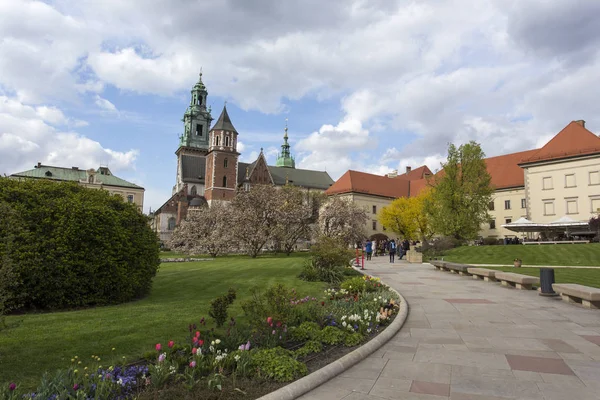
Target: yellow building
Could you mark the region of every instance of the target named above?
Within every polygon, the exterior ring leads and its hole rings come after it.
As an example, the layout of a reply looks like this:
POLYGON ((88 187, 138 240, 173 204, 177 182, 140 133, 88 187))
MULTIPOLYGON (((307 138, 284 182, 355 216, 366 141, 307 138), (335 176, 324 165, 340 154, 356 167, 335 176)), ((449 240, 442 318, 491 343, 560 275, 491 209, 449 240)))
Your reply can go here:
POLYGON ((33 169, 9 175, 12 179, 46 179, 58 181, 70 181, 79 183, 82 186, 93 189, 102 189, 106 190, 112 194, 116 194, 120 196, 127 202, 136 204, 141 213, 143 211, 144 193, 144 188, 114 176, 108 167, 100 167, 96 170, 92 169, 85 170, 77 167, 67 168, 43 165, 39 162, 33 169))
MULTIPOLYGON (((586 128, 583 119, 570 123, 545 145, 541 148, 498 156, 485 159, 495 192, 489 207, 490 221, 481 227, 480 236, 502 239, 521 235, 502 226, 524 218, 538 224, 547 224, 565 217, 580 222, 587 222, 592 217, 600 213, 600 138, 586 128)), ((368 234, 385 233, 376 221, 375 206, 377 211, 398 197, 417 195, 427 184, 427 177, 431 173, 426 166, 399 176, 381 176, 353 171, 346 172, 326 193, 330 195, 343 195, 366 208, 372 217, 367 228, 368 234), (420 173, 410 175, 416 171, 420 173)), ((529 233, 533 237, 537 237, 537 233, 529 233)))

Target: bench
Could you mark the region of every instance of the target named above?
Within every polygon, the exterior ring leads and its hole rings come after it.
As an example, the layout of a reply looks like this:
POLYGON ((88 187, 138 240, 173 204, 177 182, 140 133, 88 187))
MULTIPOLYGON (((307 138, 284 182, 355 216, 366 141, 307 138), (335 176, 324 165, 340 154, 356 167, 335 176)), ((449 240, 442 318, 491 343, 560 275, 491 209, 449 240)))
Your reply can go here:
POLYGON ((474 277, 472 278, 476 280, 480 280, 482 279, 485 281, 497 282, 495 276, 497 272, 496 270, 483 268, 474 268, 470 267, 472 268, 468 268, 468 273, 469 273, 474 277))
POLYGON ((470 266, 462 264, 448 262, 444 264, 444 269, 450 271, 451 273, 458 274, 462 276, 470 276, 468 269, 470 266))
POLYGON ((573 303, 582 304, 585 308, 600 309, 600 289, 577 284, 553 284, 552 286, 554 291, 560 294, 563 300, 569 303, 573 303))
POLYGON ((441 260, 430 260, 429 262, 438 270, 445 270, 445 265, 447 263, 441 260))
POLYGON ((539 286, 540 282, 540 278, 526 275, 519 274, 506 272, 502 272, 498 271, 495 275, 495 278, 500 281, 502 286, 510 287, 514 287, 520 290, 531 290, 533 287, 533 285, 539 286))

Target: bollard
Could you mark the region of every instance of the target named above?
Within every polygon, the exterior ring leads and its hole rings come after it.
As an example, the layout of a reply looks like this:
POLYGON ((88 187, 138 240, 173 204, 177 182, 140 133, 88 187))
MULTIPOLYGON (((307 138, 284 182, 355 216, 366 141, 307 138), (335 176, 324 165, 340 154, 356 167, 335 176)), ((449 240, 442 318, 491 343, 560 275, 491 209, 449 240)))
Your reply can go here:
POLYGON ((361 269, 364 270, 365 268, 364 269, 365 258, 364 253, 365 253, 363 250, 362 255, 362 265, 361 269))
POLYGON ((555 283, 554 268, 540 268, 540 290, 539 295, 544 296, 559 296, 553 289, 552 284, 555 283))

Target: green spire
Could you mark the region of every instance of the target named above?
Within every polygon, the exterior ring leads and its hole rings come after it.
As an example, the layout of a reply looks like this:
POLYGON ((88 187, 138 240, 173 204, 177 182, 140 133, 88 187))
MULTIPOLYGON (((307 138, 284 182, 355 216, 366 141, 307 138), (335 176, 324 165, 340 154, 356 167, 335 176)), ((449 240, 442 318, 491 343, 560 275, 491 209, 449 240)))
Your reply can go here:
POLYGON ((284 167, 295 168, 295 161, 293 157, 290 152, 290 146, 288 143, 288 134, 287 117, 286 121, 284 137, 284 142, 281 147, 281 152, 278 156, 276 162, 276 166, 280 167, 284 167))
POLYGON ((184 133, 180 137, 180 146, 208 149, 208 133, 212 120, 210 106, 207 110, 207 98, 208 92, 202 80, 202 71, 200 71, 198 81, 191 90, 190 104, 184 114, 183 120, 184 124, 184 133))

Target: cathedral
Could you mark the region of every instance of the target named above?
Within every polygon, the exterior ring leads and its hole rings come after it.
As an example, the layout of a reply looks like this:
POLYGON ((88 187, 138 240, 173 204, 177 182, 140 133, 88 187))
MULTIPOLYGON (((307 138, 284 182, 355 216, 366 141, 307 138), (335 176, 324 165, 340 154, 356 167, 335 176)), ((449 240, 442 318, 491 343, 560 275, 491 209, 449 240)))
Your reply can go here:
POLYGON ((208 92, 202 80, 202 72, 199 79, 192 89, 190 103, 183 116, 183 133, 179 138, 179 145, 175 153, 177 157, 176 179, 171 196, 164 204, 151 214, 151 224, 162 243, 169 240, 175 227, 186 218, 189 208, 210 206, 214 202, 233 200, 237 190, 248 190, 254 184, 271 184, 277 186, 289 184, 311 191, 326 191, 334 182, 327 172, 302 169, 297 169, 288 142, 288 129, 286 124, 280 152, 277 157, 275 166, 268 165, 262 149, 257 159, 251 163, 238 162, 240 154, 237 150, 238 134, 224 106, 219 117, 212 127, 211 107, 207 105, 208 92))

